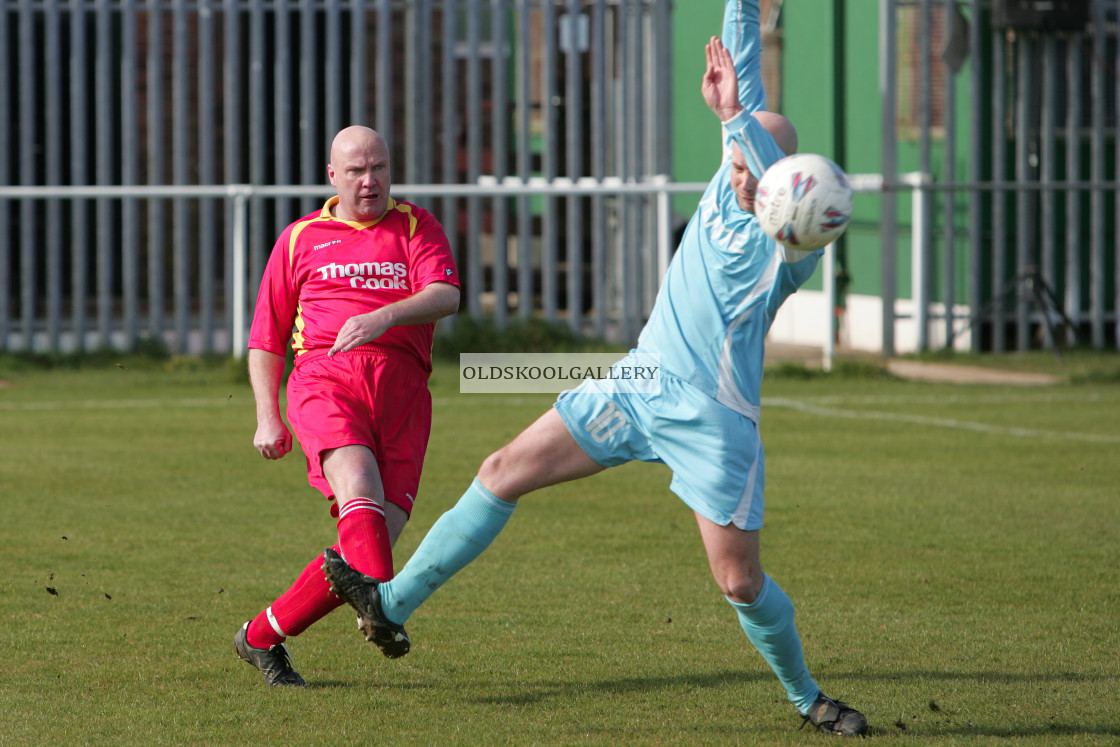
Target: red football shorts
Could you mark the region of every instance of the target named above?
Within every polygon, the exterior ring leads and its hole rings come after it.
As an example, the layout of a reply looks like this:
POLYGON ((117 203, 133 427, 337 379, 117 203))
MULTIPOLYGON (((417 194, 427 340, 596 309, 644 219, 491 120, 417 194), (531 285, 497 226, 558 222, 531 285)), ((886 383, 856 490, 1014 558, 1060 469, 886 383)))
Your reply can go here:
MULTIPOLYGON (((306 456, 309 483, 333 502, 333 492, 323 474, 320 456, 323 452, 346 445, 365 445, 374 453, 387 500, 411 514, 419 483, 431 426, 432 405, 427 373, 413 361, 366 349, 328 357, 324 355, 298 362, 287 383, 287 412, 290 425, 306 456)), ((337 513, 337 505, 331 504, 332 515, 337 513)))

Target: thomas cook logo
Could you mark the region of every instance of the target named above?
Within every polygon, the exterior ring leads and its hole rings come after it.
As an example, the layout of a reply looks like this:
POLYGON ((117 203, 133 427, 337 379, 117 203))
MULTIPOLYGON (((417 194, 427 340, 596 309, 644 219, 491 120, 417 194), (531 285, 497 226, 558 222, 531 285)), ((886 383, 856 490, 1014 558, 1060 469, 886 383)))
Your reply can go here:
POLYGON ((331 263, 317 269, 323 280, 338 279, 347 279, 352 288, 379 289, 393 289, 408 290, 407 275, 407 268, 404 263, 380 262, 366 262, 345 264, 331 263))

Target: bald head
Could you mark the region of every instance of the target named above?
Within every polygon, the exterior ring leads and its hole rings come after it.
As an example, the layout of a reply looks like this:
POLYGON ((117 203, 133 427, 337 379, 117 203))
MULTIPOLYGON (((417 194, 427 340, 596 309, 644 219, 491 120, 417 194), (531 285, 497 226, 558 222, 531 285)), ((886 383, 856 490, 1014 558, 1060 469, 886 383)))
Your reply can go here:
MULTIPOLYGON (((739 207, 748 212, 754 213, 755 208, 755 193, 759 178, 750 171, 745 156, 737 143, 733 143, 730 174, 730 186, 735 194, 739 207)), ((793 125, 783 116, 772 112, 758 111, 751 114, 764 129, 768 132, 785 155, 791 155, 797 152, 798 139, 793 125)))
POLYGON ((383 215, 389 205, 390 173, 389 155, 387 143, 379 133, 367 127, 354 125, 341 130, 332 141, 330 159, 327 169, 330 183, 338 189, 339 200, 334 209, 335 218, 363 222, 375 221, 383 215))
POLYGON ((353 125, 340 130, 333 139, 330 152, 330 163, 336 166, 346 154, 356 151, 367 151, 379 147, 387 149, 384 139, 381 135, 371 128, 359 125, 353 125))
POLYGON ((796 130, 790 121, 782 115, 773 112, 763 111, 756 111, 752 115, 774 139, 777 144, 786 155, 792 155, 797 152, 798 140, 796 130))

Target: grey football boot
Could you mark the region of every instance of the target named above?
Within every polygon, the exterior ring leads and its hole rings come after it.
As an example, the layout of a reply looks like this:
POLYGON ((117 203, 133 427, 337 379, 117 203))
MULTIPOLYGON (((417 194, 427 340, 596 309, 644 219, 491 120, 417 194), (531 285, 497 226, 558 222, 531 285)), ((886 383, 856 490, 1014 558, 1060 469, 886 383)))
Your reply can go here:
POLYGON ((323 551, 324 561, 322 567, 326 578, 330 583, 332 592, 351 605, 359 613, 358 625, 365 635, 366 640, 375 644, 387 658, 400 658, 410 651, 410 640, 403 626, 390 621, 384 614, 378 589, 379 581, 351 568, 340 555, 329 547, 323 551))
POLYGON ((801 715, 803 720, 802 729, 807 722, 827 733, 840 736, 864 736, 867 732, 867 722, 864 715, 842 702, 833 700, 820 693, 807 712, 801 715))
POLYGON ((261 672, 266 684, 276 687, 283 686, 306 687, 306 683, 293 667, 290 655, 283 643, 276 644, 267 649, 252 647, 247 640, 248 621, 234 636, 234 650, 241 659, 254 666, 261 672))

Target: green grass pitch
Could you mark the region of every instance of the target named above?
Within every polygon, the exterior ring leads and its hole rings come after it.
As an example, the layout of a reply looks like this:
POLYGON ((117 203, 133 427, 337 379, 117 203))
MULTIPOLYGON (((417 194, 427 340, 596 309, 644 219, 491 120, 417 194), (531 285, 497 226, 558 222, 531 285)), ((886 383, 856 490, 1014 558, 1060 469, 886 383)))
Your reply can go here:
MULTIPOLYGON (((668 470, 636 463, 527 497, 491 550, 437 593, 409 622, 414 651, 403 660, 387 661, 360 639, 348 610, 341 609, 289 644, 298 669, 312 686, 298 691, 271 690, 231 650, 235 629, 273 599, 336 534, 324 500, 307 486, 301 453, 268 463, 253 450, 254 409, 248 385, 216 367, 123 365, 92 369, 11 372, 0 397, 0 745, 59 744, 816 744, 829 737, 802 730, 778 683, 746 640, 710 577, 692 516, 668 491, 668 470)), ((762 431, 767 450, 767 524, 762 536, 764 566, 794 599, 809 666, 826 691, 866 712, 876 740, 904 744, 1106 745, 1120 742, 1120 385, 1107 382, 1032 388, 911 383, 884 379, 774 377, 765 382, 762 431)), ((456 369, 441 364, 433 379, 436 420, 417 509, 397 548, 398 567, 466 486, 480 461, 550 406, 551 396, 459 395, 456 369)))

